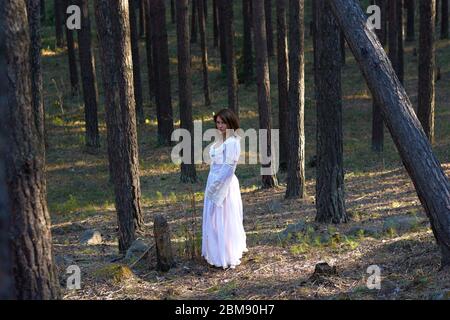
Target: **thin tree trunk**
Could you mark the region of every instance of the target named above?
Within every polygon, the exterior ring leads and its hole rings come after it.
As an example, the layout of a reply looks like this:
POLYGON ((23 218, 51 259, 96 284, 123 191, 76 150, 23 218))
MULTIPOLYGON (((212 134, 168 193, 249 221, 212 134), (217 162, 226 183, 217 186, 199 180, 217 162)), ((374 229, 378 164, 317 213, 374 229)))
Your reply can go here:
POLYGON ((223 22, 223 32, 225 49, 226 61, 227 78, 228 98, 228 108, 232 109, 239 117, 238 90, 238 86, 234 42, 235 35, 234 35, 233 12, 233 0, 220 0, 220 8, 222 11, 222 18, 221 22, 223 22))
POLYGON ((139 34, 141 38, 145 38, 145 32, 146 28, 145 23, 146 25, 145 14, 145 8, 144 4, 145 0, 137 0, 139 9, 139 34))
POLYGON ((190 32, 191 30, 190 41, 192 43, 197 43, 197 0, 192 0, 190 1, 191 3, 191 27, 190 32))
POLYGON ((158 128, 158 143, 161 145, 171 145, 171 135, 174 129, 173 124, 173 114, 171 97, 170 65, 168 47, 168 41, 166 25, 164 0, 150 0, 151 21, 153 54, 153 64, 155 68, 156 97, 158 128))
POLYGON ((243 66, 244 64, 243 71, 243 83, 248 84, 252 81, 253 77, 253 63, 252 40, 252 32, 251 23, 252 19, 251 10, 251 0, 242 0, 243 22, 243 66))
POLYGON ((138 8, 139 0, 128 0, 129 4, 130 29, 133 67, 133 82, 134 92, 136 111, 137 122, 140 124, 145 124, 145 119, 143 105, 142 83, 141 76, 139 44, 139 34, 136 11, 138 8))
POLYGON ((403 11, 403 0, 396 0, 397 9, 398 35, 398 75, 399 79, 403 85, 404 77, 404 32, 403 11))
POLYGON ((208 15, 208 0, 201 0, 203 1, 204 15, 205 19, 205 23, 206 23, 208 15))
POLYGON ((91 37, 91 27, 89 11, 89 5, 88 0, 78 0, 78 4, 81 10, 81 28, 78 32, 79 50, 80 67, 84 101, 85 105, 84 111, 85 117, 85 122, 86 132, 85 130, 86 146, 89 148, 100 148, 100 138, 99 136, 97 107, 98 99, 98 93, 96 81, 95 65, 94 56, 92 52, 91 37))
MULTIPOLYGON (((381 107, 384 118, 405 166, 413 182, 420 200, 430 220, 432 229, 442 254, 442 266, 450 266, 450 222, 448 218, 450 214, 450 182, 437 159, 433 153, 432 148, 415 114, 411 103, 403 87, 396 76, 381 45, 377 40, 375 34, 366 29, 366 16, 357 0, 328 0, 332 7, 333 12, 340 26, 344 31, 348 42, 370 89, 377 102, 381 107)), ((424 5, 429 1, 423 1, 424 5)))
POLYGON ((287 0, 276 0, 277 24, 277 48, 278 56, 277 54, 278 62, 278 96, 280 143, 280 158, 279 156, 280 169, 285 170, 287 169, 288 148, 289 142, 289 133, 287 125, 289 121, 288 113, 289 103, 288 93, 289 87, 288 47, 287 38, 287 0))
POLYGON ((221 70, 222 72, 226 72, 227 59, 226 56, 226 46, 225 27, 224 14, 222 5, 222 1, 225 1, 223 0, 216 0, 217 2, 217 12, 218 20, 219 42, 220 55, 221 65, 221 70))
POLYGON ((213 44, 216 49, 218 47, 219 39, 219 25, 218 18, 219 20, 218 13, 218 6, 217 2, 221 0, 213 0, 213 5, 212 3, 213 9, 213 44))
POLYGON ((139 173, 138 151, 132 67, 128 0, 95 0, 95 10, 99 39, 100 53, 102 57, 102 72, 104 89, 108 147, 108 155, 112 170, 115 195, 115 202, 118 220, 119 232, 119 252, 123 255, 136 238, 136 233, 144 227, 140 202, 141 196, 139 173))
MULTIPOLYGON (((256 77, 258 96, 259 124, 261 129, 267 129, 267 155, 273 162, 272 152, 271 129, 271 107, 270 84, 267 45, 264 8, 264 1, 255 1, 253 4, 253 24, 255 48, 256 65, 256 77)), ((272 169, 271 175, 266 172, 263 172, 262 177, 262 188, 272 188, 278 185, 276 174, 272 169)), ((263 164, 261 169, 267 171, 271 167, 272 163, 268 164, 263 164)))
MULTIPOLYGON (((69 29, 64 23, 64 27, 66 34, 67 45, 68 53, 68 60, 70 77, 71 89, 72 96, 79 94, 79 80, 77 64, 76 57, 76 53, 74 35, 74 31, 69 29)), ((63 7, 64 10, 69 6, 70 0, 65 0, 63 7)), ((64 16, 67 20, 68 15, 64 14, 64 16)))
POLYGON ((170 0, 171 8, 171 22, 174 23, 176 22, 175 4, 175 0, 170 0))
POLYGON ((13 0, 4 1, 0 11, 0 42, 1 46, 0 73, 1 92, 0 109, 3 114, 0 118, 0 127, 7 134, 5 138, 6 148, 6 183, 12 220, 9 230, 11 249, 15 291, 15 298, 21 300, 43 300, 59 298, 59 284, 53 262, 53 254, 49 211, 48 213, 45 174, 45 154, 37 118, 42 118, 42 114, 37 114, 33 107, 30 55, 30 37, 25 1, 13 0))
POLYGON ((431 143, 434 143, 434 125, 435 103, 435 50, 434 39, 435 27, 434 22, 435 8, 435 0, 429 0, 427 1, 420 1, 420 23, 419 46, 419 62, 418 75, 419 79, 418 88, 418 110, 417 114, 424 130, 431 143))
POLYGON ((145 17, 146 21, 145 25, 146 29, 146 44, 147 66, 148 74, 149 92, 149 96, 151 102, 155 95, 155 76, 153 59, 152 40, 151 22, 150 13, 149 0, 143 0, 144 4, 145 17))
MULTIPOLYGON (((305 102, 304 97, 305 93, 304 80, 304 0, 290 0, 289 31, 289 73, 290 77, 289 82, 289 136, 290 140, 289 147, 290 147, 288 159, 287 186, 285 198, 301 198, 305 197, 305 143, 304 120, 304 106, 305 102)), ((315 30, 316 34, 319 31, 315 30)))
MULTIPOLYGON (((192 86, 189 38, 189 22, 188 18, 189 4, 188 0, 177 0, 176 13, 177 11, 177 38, 178 60, 179 97, 180 117, 180 127, 189 131, 192 137, 194 132, 193 126, 192 109, 192 86)), ((185 183, 195 183, 197 179, 194 161, 194 152, 193 143, 191 143, 191 152, 190 163, 181 163, 181 181, 185 183)))
POLYGON ((449 37, 449 13, 448 0, 440 0, 442 1, 441 14, 441 34, 440 38, 443 39, 448 39, 449 37))
POLYGON ((406 1, 407 15, 407 28, 406 41, 410 42, 415 41, 415 0, 404 0, 406 1))
POLYGON ((198 0, 198 21, 200 37, 200 43, 202 55, 202 59, 203 81, 204 101, 206 106, 209 106, 211 104, 210 97, 209 83, 208 72, 208 54, 206 40, 206 25, 204 7, 204 0, 198 0))
MULTIPOLYGON (((372 151, 380 153, 384 150, 384 125, 380 107, 373 98, 372 117, 372 134, 371 145, 372 151)), ((376 30, 377 36, 383 48, 386 44, 386 39, 387 31, 386 33, 387 25, 387 21, 386 17, 387 11, 387 0, 379 0, 375 3, 380 6, 382 14, 381 19, 381 30, 376 30)))
POLYGON ((54 2, 54 10, 55 26, 56 46, 56 47, 61 48, 64 46, 63 24, 63 17, 65 16, 65 12, 63 12, 63 2, 60 0, 53 0, 54 2))
POLYGON ((317 212, 315 220, 322 223, 343 223, 348 221, 345 207, 344 186, 343 153, 342 112, 341 67, 342 59, 339 54, 341 32, 326 0, 317 0, 316 5, 316 28, 317 32, 316 45, 317 68, 315 74, 316 89, 317 131, 317 145, 316 206, 317 212))
POLYGON ((397 76, 399 75, 398 68, 398 57, 399 59, 398 50, 398 24, 397 17, 398 19, 397 11, 398 7, 396 3, 397 0, 392 1, 388 1, 389 22, 388 43, 389 48, 388 55, 393 67, 396 72, 397 76))
POLYGON ((267 40, 267 44, 268 56, 271 57, 275 56, 274 47, 274 42, 272 18, 272 0, 264 0, 265 10, 265 20, 266 24, 267 40))

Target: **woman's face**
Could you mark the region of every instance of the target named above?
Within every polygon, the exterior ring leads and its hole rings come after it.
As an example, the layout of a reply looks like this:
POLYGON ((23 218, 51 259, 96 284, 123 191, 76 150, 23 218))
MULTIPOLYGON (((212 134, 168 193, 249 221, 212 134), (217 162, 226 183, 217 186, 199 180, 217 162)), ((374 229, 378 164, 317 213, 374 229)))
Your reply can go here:
POLYGON ((216 121, 216 126, 219 131, 223 134, 225 134, 227 129, 228 129, 227 124, 224 122, 223 121, 221 117, 219 116, 217 116, 216 121))

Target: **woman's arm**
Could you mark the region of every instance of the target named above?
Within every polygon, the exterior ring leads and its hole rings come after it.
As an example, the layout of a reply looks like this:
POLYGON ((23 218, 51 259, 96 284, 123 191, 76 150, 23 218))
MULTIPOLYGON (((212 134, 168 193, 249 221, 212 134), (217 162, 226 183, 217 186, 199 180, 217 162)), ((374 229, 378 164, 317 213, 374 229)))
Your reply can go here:
POLYGON ((218 175, 215 178, 210 184, 205 193, 205 197, 206 197, 212 201, 218 206, 222 206, 224 200, 228 192, 229 186, 231 182, 231 179, 236 169, 237 165, 240 155, 240 144, 239 139, 234 139, 230 143, 224 144, 225 159, 224 162, 220 168, 218 175))

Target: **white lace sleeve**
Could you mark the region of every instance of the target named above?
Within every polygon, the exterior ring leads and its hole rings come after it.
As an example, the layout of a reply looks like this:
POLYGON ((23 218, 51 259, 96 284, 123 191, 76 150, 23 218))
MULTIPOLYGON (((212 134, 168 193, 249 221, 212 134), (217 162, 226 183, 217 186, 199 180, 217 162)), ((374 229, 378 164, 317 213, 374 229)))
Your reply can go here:
POLYGON ((205 196, 212 201, 218 206, 222 206, 225 198, 228 192, 232 177, 236 169, 239 160, 240 154, 240 144, 239 139, 235 138, 230 143, 224 144, 224 151, 225 155, 223 164, 222 164, 218 173, 214 179, 205 192, 205 196))

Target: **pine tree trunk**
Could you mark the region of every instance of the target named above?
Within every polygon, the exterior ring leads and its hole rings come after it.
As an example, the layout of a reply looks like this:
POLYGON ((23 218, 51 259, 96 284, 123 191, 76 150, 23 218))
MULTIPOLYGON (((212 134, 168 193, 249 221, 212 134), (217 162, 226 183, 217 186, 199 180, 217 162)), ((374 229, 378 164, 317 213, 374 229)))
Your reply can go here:
POLYGON ((269 57, 273 57, 275 55, 274 50, 274 42, 272 18, 272 0, 264 0, 265 12, 266 31, 267 33, 267 45, 268 55, 269 57))
POLYGON ((226 72, 227 61, 226 52, 226 45, 225 28, 224 11, 223 13, 222 1, 225 1, 223 0, 216 0, 217 2, 218 23, 219 41, 220 56, 221 66, 221 70, 222 72, 226 72))
MULTIPOLYGON (((304 106, 305 102, 304 97, 305 93, 304 80, 304 0, 290 0, 289 31, 289 73, 290 77, 289 82, 289 136, 290 140, 289 147, 287 181, 286 198, 301 198, 305 197, 305 144, 304 119, 304 106)), ((315 30, 316 34, 319 31, 315 30)))
POLYGON ((46 140, 45 127, 45 116, 43 100, 43 84, 41 64, 41 36, 40 9, 41 9, 39 0, 27 0, 27 10, 31 45, 30 49, 31 73, 32 81, 31 86, 33 110, 35 115, 36 127, 38 128, 39 142, 41 144, 39 147, 44 154, 45 150, 45 144, 46 140))
POLYGON ((226 61, 227 78, 228 98, 228 108, 232 109, 239 117, 238 90, 238 86, 234 42, 235 35, 234 34, 233 11, 233 0, 220 0, 220 7, 222 11, 223 25, 223 32, 225 49, 226 61))
POLYGON ((277 24, 277 48, 278 56, 277 54, 278 64, 278 97, 280 141, 280 156, 279 161, 281 170, 287 170, 287 163, 289 139, 288 123, 289 119, 288 115, 289 101, 288 95, 289 83, 288 51, 287 34, 287 0, 276 0, 277 24))
POLYGON ((40 0, 40 9, 41 17, 41 21, 43 24, 46 20, 46 5, 45 0, 40 0))
MULTIPOLYGON (((12 270, 11 251, 12 243, 10 243, 9 232, 11 226, 12 212, 8 202, 8 194, 6 176, 6 161, 7 149, 6 144, 7 132, 5 126, 0 125, 0 280, 0 300, 11 300, 15 298, 13 276, 12 270)), ((6 64, 2 62, 6 60, 5 33, 5 28, 2 23, 6 19, 0 11, 0 39, 0 81, 5 81, 2 75, 6 75, 6 64)), ((8 92, 5 86, 0 86, 0 119, 6 118, 7 114, 7 98, 8 92)))
POLYGON ((434 23, 435 9, 435 0, 430 0, 428 1, 420 1, 420 23, 419 46, 419 64, 418 75, 419 79, 418 88, 418 110, 417 114, 424 130, 431 143, 434 143, 434 124, 435 102, 435 50, 434 39, 435 27, 434 23))
MULTIPOLYGON (((189 22, 188 18, 189 4, 188 0, 178 0, 176 8, 177 16, 177 34, 178 68, 179 90, 180 123, 180 127, 189 131, 192 137, 194 132, 193 128, 192 107, 192 86, 189 38, 189 22)), ((194 144, 191 142, 191 152, 190 163, 181 163, 181 181, 185 183, 195 183, 197 179, 194 161, 194 144)))
MULTIPOLYGON (((73 97, 79 94, 79 80, 77 63, 76 58, 76 53, 74 35, 74 31, 69 29, 64 23, 64 27, 66 34, 67 45, 68 53, 68 60, 70 77, 71 89, 71 93, 73 97)), ((65 0, 63 6, 64 10, 69 6, 70 0, 65 0)), ((64 14, 65 20, 68 18, 68 15, 64 14)))
POLYGON ((397 22, 398 16, 397 11, 398 7, 396 3, 397 0, 392 1, 388 1, 389 22, 388 43, 389 48, 388 55, 392 65, 398 77, 399 73, 399 66, 398 57, 399 59, 398 48, 398 20, 397 22))
POLYGON ((56 47, 61 48, 64 46, 64 42, 63 27, 64 23, 63 22, 63 17, 65 16, 65 12, 63 12, 63 2, 60 0, 53 0, 54 2, 54 10, 55 26, 56 46, 56 47))
POLYGON ((191 28, 190 43, 197 43, 197 0, 191 0, 191 28))
POLYGON ((139 44, 139 34, 136 11, 139 5, 139 0, 128 0, 129 4, 129 8, 130 28, 132 55, 133 67, 133 81, 135 102, 136 108, 136 112, 137 122, 140 124, 145 124, 145 119, 143 105, 142 83, 141 76, 139 44))
MULTIPOLYGON (((272 158, 271 129, 271 107, 270 86, 269 69, 267 48, 266 29, 264 9, 264 5, 263 1, 255 1, 253 4, 253 23, 255 50, 255 58, 257 90, 258 99, 259 121, 260 129, 267 129, 267 156, 272 158)), ((278 185, 276 174, 276 172, 271 172, 271 174, 262 174, 262 188, 272 188, 278 185)), ((272 163, 268 164, 263 164, 261 170, 268 170, 272 163)))
POLYGON ((43 300, 59 298, 59 284, 53 262, 53 256, 50 220, 47 204, 47 197, 45 177, 45 156, 39 128, 37 118, 42 118, 42 114, 36 114, 33 105, 30 54, 30 36, 25 1, 11 0, 4 2, 0 11, 1 36, 0 43, 4 46, 0 51, 1 55, 0 72, 1 89, 0 110, 5 113, 0 118, 0 126, 7 135, 5 139, 6 147, 6 183, 12 220, 9 230, 10 239, 15 239, 11 243, 12 264, 13 268, 15 291, 15 298, 22 300, 43 300))
POLYGON ((211 104, 210 97, 209 83, 208 70, 208 55, 206 39, 206 24, 205 17, 204 0, 198 0, 198 21, 200 37, 200 43, 202 55, 203 84, 204 100, 205 106, 209 106, 211 104))
POLYGON ((396 0, 397 10, 396 9, 397 14, 398 44, 398 76, 401 83, 403 84, 404 78, 404 33, 403 10, 403 0, 396 0))
POLYGON ((139 10, 139 32, 140 38, 145 38, 145 32, 146 28, 145 23, 146 25, 145 14, 145 8, 144 4, 145 0, 137 0, 138 4, 137 3, 139 10))
POLYGON ((219 43, 219 25, 218 18, 219 20, 218 6, 217 2, 221 0, 213 0, 213 5, 212 3, 213 9, 213 44, 215 48, 217 48, 219 43))
POLYGON ((448 39, 449 37, 449 13, 448 0, 441 0, 442 2, 441 13, 442 11, 441 18, 441 34, 440 38, 443 39, 448 39))
POLYGON ((317 68, 315 74, 316 89, 317 131, 317 145, 316 206, 317 212, 315 220, 322 223, 344 223, 348 221, 345 207, 344 186, 343 153, 342 108, 341 74, 340 39, 341 32, 326 0, 317 0, 316 5, 316 30, 318 30, 316 38, 316 46, 317 68))
POLYGON ((123 255, 136 238, 136 234, 144 227, 140 203, 141 195, 139 176, 139 167, 135 109, 131 53, 131 46, 128 9, 128 0, 95 0, 95 11, 99 40, 100 54, 102 58, 102 73, 105 96, 105 104, 109 161, 112 169, 112 180, 114 184, 115 198, 115 204, 117 213, 119 230, 119 252, 123 255))
POLYGON ((146 49, 147 63, 149 90, 149 96, 151 102, 155 96, 155 85, 156 87, 155 79, 155 75, 153 59, 152 39, 151 22, 150 24, 151 19, 150 14, 149 0, 143 0, 144 4, 145 16, 146 21, 145 25, 146 29, 145 36, 146 34, 146 49))
POLYGON ((94 56, 92 52, 91 37, 91 27, 88 0, 79 0, 78 4, 81 10, 81 28, 78 33, 80 68, 83 91, 83 95, 85 106, 84 111, 85 115, 85 119, 86 133, 85 131, 86 145, 89 148, 100 148, 100 141, 98 123, 98 93, 96 81, 95 64, 94 56))
POLYGON ((171 8, 171 22, 174 23, 176 22, 175 4, 175 0, 170 0, 171 8))
MULTIPOLYGON (((346 36, 347 42, 350 46, 358 64, 375 99, 382 109, 383 116, 406 169, 413 182, 420 200, 430 220, 434 235, 441 250, 443 267, 450 265, 450 223, 448 217, 450 213, 450 182, 437 159, 433 153, 432 148, 415 114, 411 103, 404 89, 396 76, 382 47, 373 32, 367 30, 365 14, 356 0, 328 0, 332 7, 333 13, 346 36)), ((429 1, 423 1, 423 5, 429 1)), ((428 14, 428 24, 430 19, 428 14)))
POLYGON ((153 54, 153 63, 155 70, 155 83, 157 84, 155 89, 156 97, 157 114, 158 124, 158 141, 160 145, 171 145, 171 135, 174 129, 173 124, 173 114, 171 98, 170 65, 168 47, 168 41, 165 14, 166 10, 164 4, 164 0, 150 0, 151 21, 153 54))
POLYGON ((251 23, 252 19, 251 10, 251 4, 250 6, 252 0, 242 0, 243 22, 243 63, 244 67, 243 68, 243 83, 248 84, 252 81, 253 77, 253 63, 252 40, 252 32, 251 23))
POLYGON ((407 15, 407 28, 406 41, 411 42, 415 41, 415 0, 404 0, 406 1, 407 15))

